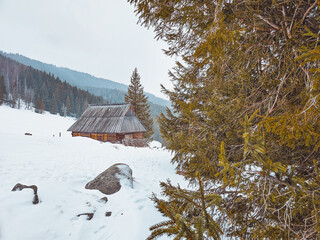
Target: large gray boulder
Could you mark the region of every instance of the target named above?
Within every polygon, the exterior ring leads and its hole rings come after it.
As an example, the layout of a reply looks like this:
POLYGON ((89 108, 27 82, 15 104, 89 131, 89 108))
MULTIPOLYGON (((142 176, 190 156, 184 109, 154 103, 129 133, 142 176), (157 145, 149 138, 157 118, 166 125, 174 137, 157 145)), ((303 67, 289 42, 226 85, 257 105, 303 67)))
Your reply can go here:
POLYGON ((113 194, 119 191, 120 190, 122 185, 127 185, 133 188, 133 185, 132 170, 127 164, 119 163, 113 165, 99 175, 91 181, 86 184, 85 188, 88 189, 93 189, 98 190, 103 193, 109 195, 113 194))

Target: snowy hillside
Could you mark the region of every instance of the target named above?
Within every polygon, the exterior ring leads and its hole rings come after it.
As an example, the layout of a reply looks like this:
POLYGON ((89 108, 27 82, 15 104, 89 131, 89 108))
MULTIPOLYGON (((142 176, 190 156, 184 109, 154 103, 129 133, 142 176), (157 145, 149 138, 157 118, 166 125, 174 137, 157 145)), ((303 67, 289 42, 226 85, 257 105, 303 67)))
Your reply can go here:
POLYGON ((75 120, 47 114, 42 115, 25 110, 17 110, 4 106, 0 106, 0 234, 0 240, 75 239, 143 240, 149 235, 148 227, 164 219, 155 208, 149 198, 152 192, 160 193, 159 181, 163 181, 167 178, 171 179, 173 183, 183 183, 183 178, 175 174, 174 167, 170 163, 171 154, 166 150, 154 148, 140 148, 126 147, 118 144, 102 143, 91 139, 78 137, 73 139, 66 130, 75 120), (109 200, 106 204, 97 201, 105 195, 96 190, 88 190, 84 188, 85 184, 114 163, 126 163, 133 169, 134 188, 123 186, 120 192, 107 196, 109 200), (10 191, 16 183, 30 185, 34 184, 38 186, 38 194, 41 202, 36 205, 32 205, 33 193, 31 189, 14 192, 10 191), (77 214, 95 212, 94 217, 89 222, 84 215, 77 218, 77 214), (109 218, 104 215, 107 211, 113 212, 109 218), (32 136, 23 135, 30 132, 32 136))

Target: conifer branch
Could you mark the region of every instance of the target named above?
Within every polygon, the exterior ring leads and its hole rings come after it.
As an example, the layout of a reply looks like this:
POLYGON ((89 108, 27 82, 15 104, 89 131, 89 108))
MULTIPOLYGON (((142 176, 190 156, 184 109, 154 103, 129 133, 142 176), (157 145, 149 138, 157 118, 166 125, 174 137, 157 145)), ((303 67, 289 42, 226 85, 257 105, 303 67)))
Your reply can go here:
POLYGON ((318 2, 318 0, 315 0, 315 1, 306 11, 303 16, 301 20, 301 24, 303 24, 304 21, 309 12, 314 8, 315 8, 318 2))
POLYGON ((269 21, 263 17, 259 14, 256 16, 265 22, 276 30, 280 30, 282 28, 276 24, 269 21))

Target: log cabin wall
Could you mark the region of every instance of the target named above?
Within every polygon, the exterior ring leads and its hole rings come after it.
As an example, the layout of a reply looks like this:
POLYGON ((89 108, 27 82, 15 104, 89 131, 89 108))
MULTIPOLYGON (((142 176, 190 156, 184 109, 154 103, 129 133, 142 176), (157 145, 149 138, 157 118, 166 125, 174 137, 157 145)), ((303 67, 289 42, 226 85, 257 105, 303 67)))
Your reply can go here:
POLYGON ((125 139, 133 139, 133 134, 125 134, 125 139))
POLYGON ((80 133, 76 132, 72 132, 72 137, 81 136, 80 133))
POLYGON ((109 133, 111 134, 106 134, 107 136, 107 141, 110 142, 114 143, 117 142, 117 138, 116 133, 109 133))
POLYGON ((90 137, 91 138, 97 140, 97 134, 93 133, 93 135, 91 132, 90 137))
POLYGON ((123 138, 124 140, 125 134, 119 134, 121 133, 117 134, 117 140, 120 142, 122 142, 123 138))
POLYGON ((143 133, 137 133, 121 134, 111 133, 113 134, 99 133, 86 133, 72 132, 72 136, 74 137, 79 136, 84 137, 88 137, 102 142, 121 143, 127 146, 141 147, 145 147, 148 146, 147 141, 146 139, 143 139, 143 133))
POLYGON ((104 135, 106 135, 102 133, 98 133, 97 136, 97 140, 102 141, 103 143, 104 139, 104 135))
POLYGON ((87 137, 104 142, 111 142, 113 143, 118 142, 122 142, 122 140, 126 138, 131 139, 143 139, 143 134, 142 132, 138 133, 119 134, 115 133, 108 133, 110 134, 102 133, 86 133, 72 132, 72 136, 74 137, 79 136, 83 137, 87 137))
POLYGON ((88 133, 72 132, 72 137, 80 136, 83 137, 90 137, 90 134, 88 133))
POLYGON ((142 132, 138 132, 133 134, 134 139, 142 139, 143 137, 143 133, 142 132))

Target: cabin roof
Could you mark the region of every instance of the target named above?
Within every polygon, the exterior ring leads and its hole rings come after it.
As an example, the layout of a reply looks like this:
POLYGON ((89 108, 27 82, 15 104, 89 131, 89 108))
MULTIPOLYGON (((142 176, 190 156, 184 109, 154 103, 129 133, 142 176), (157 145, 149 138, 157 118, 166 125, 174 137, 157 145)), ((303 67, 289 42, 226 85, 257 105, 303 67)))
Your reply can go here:
POLYGON ((111 104, 99 106, 90 106, 86 109, 82 115, 68 130, 73 132, 96 133, 125 133, 144 132, 148 131, 146 129, 135 115, 127 102, 123 104, 111 104))

